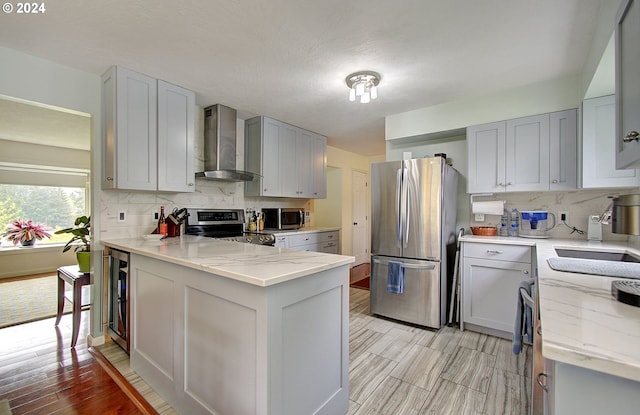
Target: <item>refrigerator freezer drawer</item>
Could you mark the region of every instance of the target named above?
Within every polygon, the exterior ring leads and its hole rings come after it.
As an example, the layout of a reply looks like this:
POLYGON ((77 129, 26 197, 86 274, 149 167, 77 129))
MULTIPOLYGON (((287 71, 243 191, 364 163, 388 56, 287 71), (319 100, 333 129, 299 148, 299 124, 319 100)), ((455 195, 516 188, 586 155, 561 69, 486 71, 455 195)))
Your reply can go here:
POLYGON ((441 328, 441 318, 440 262, 435 262, 389 257, 374 256, 372 259, 370 308, 372 313, 406 322, 434 328, 441 328), (402 294, 396 294, 387 291, 388 273, 388 267, 389 261, 401 262, 404 269, 404 289, 402 294))

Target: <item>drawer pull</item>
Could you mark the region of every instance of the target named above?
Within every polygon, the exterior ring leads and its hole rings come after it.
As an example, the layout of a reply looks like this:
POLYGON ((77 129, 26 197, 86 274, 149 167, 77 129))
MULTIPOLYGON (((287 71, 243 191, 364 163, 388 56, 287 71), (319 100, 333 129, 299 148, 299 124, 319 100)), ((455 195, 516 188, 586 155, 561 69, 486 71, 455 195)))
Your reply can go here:
POLYGON ((523 274, 528 275, 529 273, 529 271, 527 270, 523 270, 523 274))
POLYGON ((486 252, 489 254, 500 254, 504 253, 503 251, 499 250, 487 250, 486 252))

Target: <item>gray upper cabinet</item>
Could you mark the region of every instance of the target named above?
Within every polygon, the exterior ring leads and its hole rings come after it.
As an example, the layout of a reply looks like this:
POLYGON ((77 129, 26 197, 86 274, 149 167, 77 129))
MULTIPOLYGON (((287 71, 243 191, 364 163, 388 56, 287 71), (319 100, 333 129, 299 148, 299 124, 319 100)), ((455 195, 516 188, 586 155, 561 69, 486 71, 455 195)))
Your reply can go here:
POLYGON ((245 183, 245 195, 250 196, 262 196, 300 198, 326 198, 326 138, 308 131, 267 117, 255 117, 245 122, 245 169, 259 175, 255 180, 245 183))
POLYGON ((489 193, 575 189, 577 185, 577 132, 576 109, 468 127, 467 132, 468 162, 467 193, 489 193))
POLYGON ((616 83, 616 168, 633 168, 640 167, 640 52, 640 0, 625 0, 622 5, 618 14, 615 35, 616 83))
POLYGON ((615 162, 614 144, 616 140, 615 125, 615 96, 611 95, 590 99, 583 101, 582 120, 582 188, 600 188, 633 187, 640 185, 640 175, 637 169, 616 169, 615 162))
POLYGON ((189 192, 194 191, 195 183, 193 159, 195 112, 195 94, 188 90, 121 67, 113 66, 102 77, 103 166, 102 177, 102 189, 113 189, 189 192))
POLYGON ((162 81, 158 80, 158 185, 158 191, 191 192, 195 191, 194 172, 195 101, 195 93, 184 88, 162 81))
POLYGON ((157 84, 155 79, 120 67, 112 67, 102 77, 103 99, 103 153, 104 157, 102 183, 103 189, 157 190, 157 84))

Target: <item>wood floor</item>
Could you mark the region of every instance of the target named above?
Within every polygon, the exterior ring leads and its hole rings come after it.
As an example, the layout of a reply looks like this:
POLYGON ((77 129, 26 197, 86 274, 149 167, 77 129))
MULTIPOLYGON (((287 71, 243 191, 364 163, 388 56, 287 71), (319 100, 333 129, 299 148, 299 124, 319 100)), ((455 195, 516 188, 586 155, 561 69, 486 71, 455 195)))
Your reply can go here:
MULTIPOLYGON (((518 356, 512 355, 509 341, 473 332, 446 327, 437 332, 371 316, 369 309, 369 290, 350 288, 349 415, 413 415, 421 414, 454 415, 527 415, 529 404, 531 350, 529 346, 518 356)), ((88 316, 83 314, 81 330, 75 352, 68 347, 71 331, 71 314, 63 317, 59 331, 54 329, 53 318, 0 330, 0 400, 7 399, 14 414, 144 414, 116 384, 89 353, 85 341, 88 330, 88 316)), ((156 408, 163 403, 153 401, 155 393, 147 388, 139 390, 156 408)), ((116 347, 110 359, 128 362, 127 355, 116 347)), ((137 387, 137 374, 125 373, 126 380, 137 387)))
POLYGON ((57 330, 54 326, 55 318, 10 327, 0 330, 0 400, 7 399, 13 415, 26 414, 127 414, 135 415, 149 413, 146 407, 143 412, 113 380, 87 349, 86 340, 89 318, 88 311, 84 311, 82 316, 78 342, 75 349, 70 349, 72 315, 64 315, 57 330))

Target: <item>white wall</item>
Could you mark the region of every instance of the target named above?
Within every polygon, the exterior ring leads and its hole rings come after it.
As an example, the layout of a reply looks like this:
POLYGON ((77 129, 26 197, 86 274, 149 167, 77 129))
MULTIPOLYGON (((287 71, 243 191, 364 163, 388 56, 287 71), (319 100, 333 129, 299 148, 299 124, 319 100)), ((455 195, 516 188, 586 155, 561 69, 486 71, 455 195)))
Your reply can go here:
MULTIPOLYGON (((0 46, 0 95, 3 95, 77 111, 91 117, 91 171, 100 171, 101 103, 101 82, 99 76, 87 73, 46 60, 9 49, 0 46)), ((92 259, 94 265, 93 282, 93 299, 102 299, 101 267, 94 264, 101 264, 101 255, 99 244, 93 243, 94 253, 92 259)), ((95 337, 101 336, 103 332, 102 328, 101 313, 96 311, 95 307, 101 310, 102 302, 96 301, 91 313, 91 334, 95 337)), ((99 240, 100 224, 99 219, 92 215, 92 228, 99 240)), ((98 189, 100 184, 99 175, 93 175, 91 181, 93 189, 98 189)), ((96 205, 99 198, 99 192, 92 191, 92 206, 96 205)), ((38 261, 37 251, 32 259, 20 258, 14 260, 23 261, 38 261)), ((12 260, 3 255, 3 259, 12 260)))
POLYGON ((463 100, 451 102, 385 117, 385 139, 389 141, 459 129, 474 125, 573 108, 577 108, 582 99, 580 77, 576 76, 543 82, 463 100))
MULTIPOLYGON (((353 171, 359 171, 367 174, 367 181, 369 181, 371 163, 375 162, 384 161, 384 155, 372 157, 367 157, 332 147, 328 145, 327 150, 327 161, 329 167, 340 170, 340 177, 341 183, 339 186, 341 190, 341 196, 334 195, 328 201, 312 201, 313 206, 312 210, 317 211, 322 210, 321 217, 326 215, 339 213, 341 232, 341 253, 344 255, 352 255, 353 234, 352 231, 353 215, 352 211, 353 201, 353 192, 352 175, 353 171)), ((367 195, 367 208, 370 216, 370 192, 367 195)))
POLYGON ((468 221, 470 209, 470 204, 463 202, 467 196, 466 191, 467 169, 467 160, 466 135, 457 135, 452 137, 415 142, 411 141, 407 142, 400 140, 387 141, 387 160, 402 160, 404 152, 412 152, 412 158, 430 157, 438 153, 446 153, 448 162, 459 172, 457 195, 457 207, 456 212, 457 222, 456 229, 463 227, 468 227, 468 221))

